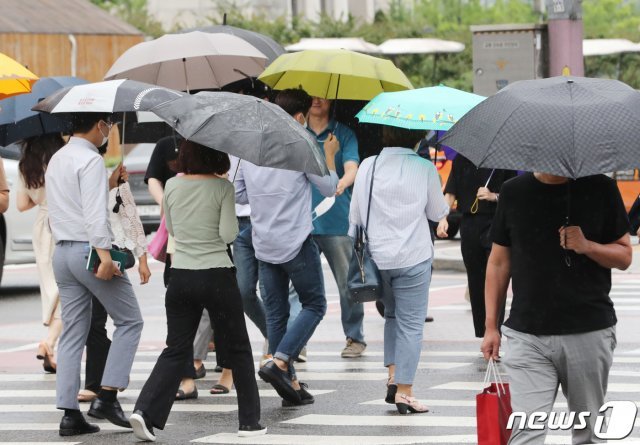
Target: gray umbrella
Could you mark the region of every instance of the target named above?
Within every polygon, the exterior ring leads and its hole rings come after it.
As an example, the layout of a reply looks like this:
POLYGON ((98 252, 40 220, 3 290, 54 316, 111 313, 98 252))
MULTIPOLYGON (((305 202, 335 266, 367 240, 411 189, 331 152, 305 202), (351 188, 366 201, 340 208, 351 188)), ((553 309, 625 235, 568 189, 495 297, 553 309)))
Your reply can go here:
POLYGON ((555 77, 547 79, 520 81, 508 86, 479 104, 459 120, 440 141, 461 153, 479 167, 534 171, 574 178, 640 167, 640 92, 617 80, 570 77, 555 77))
POLYGON ((256 32, 228 25, 213 25, 189 29, 180 32, 185 33, 195 31, 199 31, 209 33, 221 33, 234 35, 241 38, 255 47, 267 57, 267 65, 274 61, 279 55, 286 53, 286 51, 283 47, 270 37, 256 32))
POLYGON ((191 96, 186 96, 149 109, 164 120, 186 139, 233 155, 257 165, 303 172, 322 176, 328 174, 326 163, 322 152, 315 139, 310 133, 279 106, 255 97, 223 92, 201 92, 191 96))

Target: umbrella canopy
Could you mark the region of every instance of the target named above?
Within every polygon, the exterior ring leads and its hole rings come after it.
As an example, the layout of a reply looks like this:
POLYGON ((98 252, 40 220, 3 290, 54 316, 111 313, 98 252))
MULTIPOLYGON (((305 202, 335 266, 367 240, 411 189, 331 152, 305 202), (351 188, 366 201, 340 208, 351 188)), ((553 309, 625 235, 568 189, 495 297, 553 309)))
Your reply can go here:
POLYGON ((389 39, 379 45, 380 51, 384 54, 394 55, 403 54, 428 54, 457 53, 462 52, 465 48, 464 44, 460 42, 429 38, 404 38, 400 39, 389 39))
POLYGON ((256 32, 228 25, 212 25, 186 30, 182 32, 188 32, 199 31, 209 33, 222 33, 236 36, 246 41, 257 49, 267 57, 267 65, 273 62, 277 57, 286 52, 282 46, 270 37, 256 32))
POLYGON ((364 53, 380 53, 380 50, 378 46, 372 43, 365 41, 363 38, 349 37, 343 38, 303 38, 297 43, 286 46, 287 51, 291 52, 315 49, 344 49, 364 53))
POLYGON ((372 123, 395 126, 409 129, 428 130, 447 130, 465 114, 479 103, 483 101, 485 97, 441 85, 439 86, 397 92, 381 93, 368 103, 356 116, 361 123, 372 123))
POLYGON ((182 34, 168 34, 154 40, 140 43, 132 47, 120 56, 106 74, 104 79, 130 79, 185 91, 204 89, 218 89, 229 83, 249 77, 256 77, 263 72, 266 62, 266 56, 253 46, 241 38, 233 35, 219 33, 213 34, 195 31, 182 34))
POLYGON ((16 95, 30 92, 33 84, 38 80, 37 76, 13 59, 0 52, 0 100, 16 95))
POLYGON ((44 99, 31 109, 51 113, 63 113, 94 112, 109 113, 144 110, 183 96, 183 93, 158 86, 130 80, 113 80, 68 87, 58 91, 44 99))
POLYGON ((615 80, 572 77, 554 77, 546 79, 515 82, 485 100, 469 112, 451 128, 441 141, 461 153, 479 167, 497 168, 541 172, 565 177, 574 178, 640 167, 640 93, 623 83, 615 80))
POLYGON ((64 133, 69 132, 69 121, 55 115, 40 113, 31 109, 35 105, 44 98, 65 87, 88 83, 86 80, 75 77, 45 77, 40 79, 34 84, 30 93, 15 96, 0 101, 0 146, 5 146, 19 140, 50 133, 64 133))
POLYGON ((259 76, 259 80, 276 90, 301 87, 313 96, 330 99, 370 100, 378 94, 387 91, 400 91, 414 88, 406 76, 391 61, 367 55, 346 50, 308 50, 300 52, 282 55, 275 61, 259 76))
POLYGON ((254 97, 224 92, 201 92, 194 95, 185 97, 154 107, 150 110, 163 119, 185 138, 201 144, 238 157, 257 165, 303 172, 325 176, 328 172, 323 154, 315 139, 310 133, 279 106, 254 97))

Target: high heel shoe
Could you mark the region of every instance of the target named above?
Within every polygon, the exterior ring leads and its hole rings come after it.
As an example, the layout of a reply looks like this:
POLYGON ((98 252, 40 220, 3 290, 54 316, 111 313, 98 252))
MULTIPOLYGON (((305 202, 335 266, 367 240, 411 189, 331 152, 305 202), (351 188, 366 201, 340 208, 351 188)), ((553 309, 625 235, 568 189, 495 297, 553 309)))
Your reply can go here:
POLYGON ((52 373, 56 373, 57 366, 55 361, 53 359, 53 352, 47 343, 43 341, 38 346, 38 351, 36 356, 38 360, 43 360, 43 367, 45 372, 52 373))
POLYGON ((397 392, 397 386, 393 381, 393 376, 392 376, 388 378, 387 385, 386 384, 387 390, 385 400, 386 403, 390 404, 394 404, 395 402, 395 396, 397 392))
POLYGON ((399 413, 402 414, 407 414, 407 411, 414 413, 425 413, 429 411, 426 405, 421 404, 415 397, 412 397, 402 393, 397 393, 395 396, 395 404, 399 413))

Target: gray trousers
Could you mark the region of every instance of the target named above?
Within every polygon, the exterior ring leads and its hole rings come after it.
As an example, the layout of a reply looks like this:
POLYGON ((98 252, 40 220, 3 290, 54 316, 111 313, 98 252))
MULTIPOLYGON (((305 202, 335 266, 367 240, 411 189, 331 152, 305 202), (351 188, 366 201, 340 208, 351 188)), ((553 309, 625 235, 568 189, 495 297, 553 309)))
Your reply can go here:
POLYGON ((202 314, 193 344, 194 351, 193 355, 195 360, 206 360, 208 353, 208 345, 213 333, 213 329, 207 309, 204 309, 202 314))
POLYGON ((62 321, 64 327, 59 341, 56 384, 57 409, 79 409, 77 395, 80 388, 81 361, 91 322, 91 300, 93 294, 100 301, 114 322, 115 330, 105 367, 101 385, 116 388, 126 388, 129 383, 129 377, 143 326, 142 316, 131 284, 126 276, 116 277, 109 281, 100 280, 86 268, 89 245, 85 242, 61 241, 56 246, 53 258, 53 267, 60 296, 62 321))
MULTIPOLYGON (((528 416, 534 411, 552 412, 559 384, 568 403, 568 411, 577 413, 586 411, 591 412, 586 430, 572 430, 572 444, 582 444, 604 442, 595 436, 593 430, 598 412, 604 401, 607 389, 608 378, 613 359, 613 352, 616 346, 615 326, 606 329, 578 334, 537 336, 523 333, 503 326, 502 333, 507 340, 505 357, 503 361, 509 378, 512 408, 514 412, 525 412, 528 416)), ((544 443, 548 428, 540 430, 522 429, 513 429, 509 445, 521 445, 525 444, 538 445, 544 443)))

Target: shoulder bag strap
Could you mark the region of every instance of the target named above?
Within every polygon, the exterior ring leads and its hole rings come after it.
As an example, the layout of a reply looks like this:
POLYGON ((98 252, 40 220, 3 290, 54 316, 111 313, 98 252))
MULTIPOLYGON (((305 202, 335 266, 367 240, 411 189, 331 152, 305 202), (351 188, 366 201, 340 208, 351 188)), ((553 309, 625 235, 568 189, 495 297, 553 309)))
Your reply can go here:
POLYGON ((368 202, 367 217, 365 227, 365 232, 369 231, 368 230, 369 219, 370 215, 371 203, 373 187, 376 164, 379 157, 377 155, 373 165, 370 186, 370 190, 368 202))

